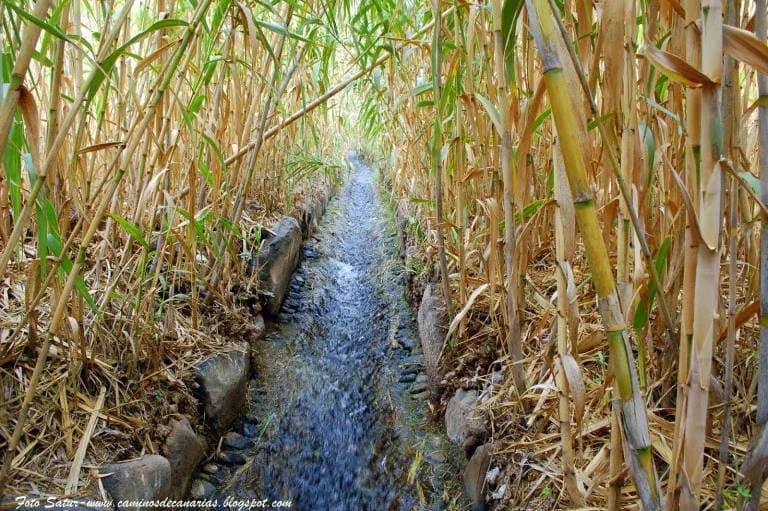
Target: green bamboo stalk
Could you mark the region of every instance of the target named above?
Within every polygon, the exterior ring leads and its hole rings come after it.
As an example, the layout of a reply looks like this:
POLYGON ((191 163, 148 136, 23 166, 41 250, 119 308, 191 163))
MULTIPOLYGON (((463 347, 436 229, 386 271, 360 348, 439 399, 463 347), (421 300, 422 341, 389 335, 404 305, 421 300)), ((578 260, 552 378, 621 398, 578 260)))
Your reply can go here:
POLYGON ((661 508, 661 498, 655 469, 645 406, 640 393, 637 371, 629 344, 624 320, 610 263, 589 184, 584 157, 578 142, 582 139, 578 122, 568 92, 568 87, 555 43, 556 36, 554 19, 547 0, 526 0, 531 31, 543 66, 545 83, 556 128, 561 142, 566 171, 573 196, 577 223, 584 245, 598 299, 598 306, 609 344, 612 365, 616 380, 616 400, 621 410, 621 421, 625 442, 626 458, 629 462, 630 470, 643 506, 646 511, 655 511, 661 508))

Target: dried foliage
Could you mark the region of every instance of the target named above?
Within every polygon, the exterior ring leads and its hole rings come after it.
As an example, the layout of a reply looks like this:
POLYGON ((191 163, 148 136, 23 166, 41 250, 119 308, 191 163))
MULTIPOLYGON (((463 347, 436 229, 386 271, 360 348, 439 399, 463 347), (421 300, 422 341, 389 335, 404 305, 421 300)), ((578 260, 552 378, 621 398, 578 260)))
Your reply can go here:
POLYGON ((279 214, 296 214, 314 192, 341 176, 341 146, 322 132, 345 133, 346 127, 329 110, 329 86, 348 59, 336 61, 337 19, 349 15, 349 5, 315 2, 246 3, 222 1, 136 3, 132 0, 106 2, 2 2, 2 35, 0 133, 3 170, 0 174, 0 442, 4 463, 0 473, 0 494, 30 493, 77 494, 88 485, 90 466, 157 450, 170 414, 193 412, 190 370, 195 363, 233 341, 247 338, 259 288, 244 263, 258 250, 262 231, 279 214), (334 24, 320 31, 321 21, 334 24))
POLYGON ((420 235, 420 254, 410 253, 408 267, 426 279, 439 279, 431 256, 439 251, 439 230, 445 231, 450 291, 455 310, 443 358, 447 398, 456 386, 491 389, 484 402, 492 417, 493 437, 505 473, 491 490, 497 508, 528 508, 693 509, 757 506, 764 472, 751 470, 760 456, 759 376, 768 370, 758 351, 760 298, 767 292, 760 279, 765 167, 757 112, 765 109, 758 97, 758 76, 768 61, 763 34, 753 32, 765 19, 762 2, 738 1, 559 2, 511 1, 458 4, 441 19, 441 37, 413 41, 390 72, 375 135, 385 144, 380 167, 391 170, 393 192, 413 234, 420 235), (442 41, 442 65, 438 72, 428 59, 433 41, 442 41), (522 396, 515 374, 518 359, 526 372, 522 396), (430 153, 441 159, 442 180, 435 180, 430 153), (755 445, 746 473, 740 473, 743 457, 755 445), (433 95, 435 72, 443 83, 439 97, 433 95), (443 199, 442 214, 436 214, 435 196, 443 199), (502 370, 503 384, 490 377, 502 370), (522 359, 515 351, 515 340, 522 348, 522 359))

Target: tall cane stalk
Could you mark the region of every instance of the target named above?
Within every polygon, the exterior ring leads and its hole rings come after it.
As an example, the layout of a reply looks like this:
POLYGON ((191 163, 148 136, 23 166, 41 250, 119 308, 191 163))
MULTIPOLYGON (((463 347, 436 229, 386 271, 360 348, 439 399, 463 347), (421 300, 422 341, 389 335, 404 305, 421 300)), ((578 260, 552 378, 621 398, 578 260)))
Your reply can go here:
POLYGON ((661 509, 661 501, 652 453, 651 441, 645 407, 640 391, 637 370, 630 345, 607 250, 602 234, 588 178, 584 156, 578 142, 581 129, 570 98, 561 60, 556 48, 556 26, 547 0, 526 0, 530 26, 543 68, 545 83, 556 128, 561 143, 566 172, 573 196, 577 225, 582 237, 591 272, 591 278, 597 293, 599 310, 608 339, 612 364, 616 380, 615 398, 621 411, 621 424, 625 441, 626 458, 644 509, 648 511, 661 509))

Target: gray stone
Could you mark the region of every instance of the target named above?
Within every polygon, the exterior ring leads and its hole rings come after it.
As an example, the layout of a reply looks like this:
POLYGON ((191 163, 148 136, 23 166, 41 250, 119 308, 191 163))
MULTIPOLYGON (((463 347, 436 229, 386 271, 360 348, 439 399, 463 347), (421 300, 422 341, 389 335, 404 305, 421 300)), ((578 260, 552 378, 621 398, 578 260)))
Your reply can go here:
POLYGON ((266 299, 265 313, 274 317, 278 314, 281 305, 284 298, 293 272, 298 265, 302 238, 301 228, 297 220, 291 217, 283 217, 273 228, 274 236, 265 241, 255 259, 255 269, 258 273, 261 289, 269 294, 266 299))
POLYGON ((435 387, 440 380, 439 365, 439 358, 447 331, 445 326, 447 322, 444 301, 439 295, 439 291, 435 285, 429 283, 425 288, 421 303, 418 312, 418 327, 424 361, 425 369, 431 385, 435 387))
POLYGON ((231 466, 238 465, 242 465, 246 463, 245 457, 238 453, 222 453, 219 457, 219 461, 223 464, 231 466))
POLYGON ((253 444, 252 440, 238 433, 234 432, 230 432, 223 436, 223 442, 222 442, 224 446, 239 450, 248 448, 253 444))
MULTIPOLYGON (((100 482, 108 496, 115 502, 130 500, 161 500, 171 495, 172 480, 170 463, 168 459, 159 455, 146 455, 136 459, 108 465, 100 467, 99 472, 102 476, 100 482)), ((140 507, 135 509, 145 510, 150 508, 140 507)))
POLYGON ((214 431, 219 432, 225 431, 242 412, 245 406, 247 385, 249 376, 249 359, 247 346, 243 345, 238 350, 212 355, 205 360, 196 368, 195 379, 199 386, 198 390, 204 410, 206 422, 214 431))
POLYGON ((190 493, 190 497, 194 499, 206 499, 211 497, 215 494, 216 490, 215 486, 210 482, 206 480, 202 479, 195 479, 192 483, 190 493))
POLYGON ((477 406, 478 394, 475 390, 467 391, 463 389, 459 389, 450 400, 446 408, 445 417, 446 430, 448 438, 457 445, 463 445, 470 437, 481 438, 485 436, 486 432, 485 418, 481 411, 477 406))
POLYGON ((259 426, 257 423, 249 421, 245 421, 242 426, 241 430, 243 435, 247 437, 252 439, 257 438, 260 434, 259 426))
POLYGON ((162 448, 163 453, 170 463, 171 469, 171 479, 172 485, 171 494, 172 498, 181 498, 185 496, 192 476, 196 468, 206 455, 206 443, 200 436, 195 433, 186 417, 182 416, 180 419, 171 421, 171 431, 167 437, 162 448))
POLYGON ((472 504, 474 511, 484 511, 487 507, 485 498, 486 486, 485 481, 491 459, 491 447, 488 443, 477 448, 466 466, 464 474, 464 483, 465 491, 472 504))
POLYGON ((409 374, 407 375, 414 374, 414 378, 421 370, 420 366, 411 364, 412 365, 405 365, 401 366, 401 374, 405 375, 409 374))
POLYGON ((398 339, 398 343, 404 350, 409 351, 409 352, 413 350, 414 346, 414 342, 411 338, 407 337, 403 337, 398 339))

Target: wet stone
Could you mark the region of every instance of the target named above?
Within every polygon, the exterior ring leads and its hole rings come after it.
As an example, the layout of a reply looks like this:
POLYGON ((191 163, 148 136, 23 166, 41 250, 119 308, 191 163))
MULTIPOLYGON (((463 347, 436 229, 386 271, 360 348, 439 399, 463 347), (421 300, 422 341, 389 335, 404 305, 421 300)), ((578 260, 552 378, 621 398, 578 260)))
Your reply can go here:
POLYGON ((260 434, 259 426, 257 423, 248 421, 249 422, 244 422, 241 429, 241 433, 245 436, 252 439, 257 438, 260 434))
POLYGON ((219 458, 219 461, 223 464, 233 466, 238 465, 242 465, 246 463, 246 460, 244 456, 238 453, 222 453, 219 458))
POLYGON ((418 366, 410 365, 411 366, 406 366, 402 369, 401 374, 406 375, 414 375, 414 380, 418 372, 419 373, 420 369, 418 366))
POLYGON ((248 448, 252 445, 252 440, 238 433, 234 432, 230 432, 223 436, 223 445, 231 448, 240 450, 248 448))
POLYGON ((415 345, 415 341, 413 339, 406 337, 404 337, 397 340, 399 344, 404 350, 408 351, 412 351, 415 345))

